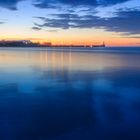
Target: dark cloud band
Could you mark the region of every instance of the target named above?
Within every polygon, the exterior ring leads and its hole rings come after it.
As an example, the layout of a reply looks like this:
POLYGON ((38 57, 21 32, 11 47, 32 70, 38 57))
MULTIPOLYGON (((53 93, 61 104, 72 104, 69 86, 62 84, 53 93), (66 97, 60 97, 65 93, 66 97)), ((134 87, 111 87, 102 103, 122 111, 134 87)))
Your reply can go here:
POLYGON ((130 0, 36 0, 35 3, 36 1, 35 6, 36 6, 40 8, 50 8, 55 7, 55 4, 60 4, 64 5, 63 4, 76 7, 77 6, 88 6, 92 7, 103 6, 107 6, 116 4, 121 3, 128 1, 130 0))
POLYGON ((69 13, 63 14, 55 14, 53 18, 38 17, 36 17, 40 19, 45 23, 41 24, 34 24, 38 27, 41 28, 45 28, 47 27, 63 29, 76 28, 99 28, 99 29, 101 28, 108 31, 117 32, 127 34, 140 34, 140 25, 139 27, 140 19, 140 11, 138 10, 122 10, 124 11, 119 11, 117 12, 115 17, 103 18, 96 16, 92 15, 88 15, 80 16, 77 14, 67 14, 69 13))
MULTIPOLYGON (((125 2, 130 0, 30 0, 28 1, 32 1, 36 7, 43 8, 59 8, 55 5, 57 4, 61 4, 64 5, 62 4, 73 6, 93 6, 91 7, 100 6, 98 5, 102 6, 106 6, 115 4, 125 2)), ((16 7, 17 3, 22 1, 24 0, 0 0, 0 7, 8 8, 9 9, 14 10, 18 9, 16 7)))
POLYGON ((0 0, 0 7, 7 8, 11 10, 16 10, 17 9, 16 6, 18 2, 22 1, 24 0, 0 0))

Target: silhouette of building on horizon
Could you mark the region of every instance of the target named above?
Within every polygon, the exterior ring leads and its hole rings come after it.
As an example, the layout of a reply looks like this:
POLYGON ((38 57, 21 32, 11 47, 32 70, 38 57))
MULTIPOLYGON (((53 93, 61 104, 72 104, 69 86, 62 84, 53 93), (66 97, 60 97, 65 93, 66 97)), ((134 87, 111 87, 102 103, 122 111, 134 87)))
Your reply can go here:
POLYGON ((98 48, 102 47, 106 47, 105 43, 103 41, 103 44, 95 45, 52 45, 52 43, 50 42, 45 42, 42 44, 38 42, 39 43, 35 43, 29 40, 1 40, 0 43, 0 47, 76 47, 87 48, 91 48, 100 47, 98 48))
POLYGON ((51 47, 52 46, 50 42, 46 42, 45 44, 35 43, 29 40, 1 40, 0 43, 0 47, 51 47))

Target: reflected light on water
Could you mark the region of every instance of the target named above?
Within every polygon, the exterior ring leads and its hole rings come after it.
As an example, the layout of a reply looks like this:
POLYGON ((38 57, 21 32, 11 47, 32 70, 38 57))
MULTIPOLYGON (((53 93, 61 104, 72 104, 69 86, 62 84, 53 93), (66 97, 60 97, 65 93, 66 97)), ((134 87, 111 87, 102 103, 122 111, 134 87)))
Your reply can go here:
POLYGON ((140 50, 136 52, 128 53, 129 49, 120 51, 112 49, 107 49, 91 51, 87 50, 85 52, 71 49, 63 49, 58 50, 50 49, 1 49, 0 56, 0 116, 0 139, 3 140, 94 140, 133 140, 131 139, 139 140, 140 138, 139 132, 140 128, 140 79, 140 66, 139 62, 140 58, 140 50))

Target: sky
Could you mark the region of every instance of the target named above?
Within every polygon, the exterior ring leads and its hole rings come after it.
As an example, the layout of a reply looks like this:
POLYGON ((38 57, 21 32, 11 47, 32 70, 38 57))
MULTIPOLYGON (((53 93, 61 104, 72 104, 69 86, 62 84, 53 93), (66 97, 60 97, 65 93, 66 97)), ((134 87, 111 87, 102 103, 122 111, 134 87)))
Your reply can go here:
POLYGON ((37 42, 51 42, 54 44, 80 45, 81 44, 86 45, 99 44, 105 42, 109 46, 140 46, 140 0, 0 0, 0 39, 15 40, 19 40, 28 39, 37 42))

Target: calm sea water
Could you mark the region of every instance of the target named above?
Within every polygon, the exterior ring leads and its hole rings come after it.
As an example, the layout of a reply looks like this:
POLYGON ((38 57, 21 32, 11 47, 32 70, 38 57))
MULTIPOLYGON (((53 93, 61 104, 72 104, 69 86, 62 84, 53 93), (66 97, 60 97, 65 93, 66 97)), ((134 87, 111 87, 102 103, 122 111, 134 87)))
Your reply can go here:
POLYGON ((54 48, 50 49, 34 48, 1 48, 0 51, 0 140, 140 140, 140 48, 94 48, 96 49, 69 48, 65 49, 61 48, 56 49, 54 48))

